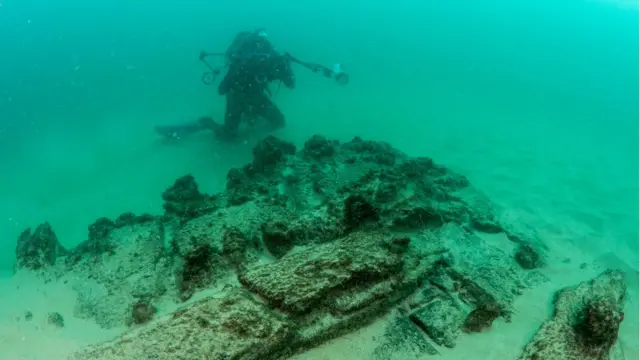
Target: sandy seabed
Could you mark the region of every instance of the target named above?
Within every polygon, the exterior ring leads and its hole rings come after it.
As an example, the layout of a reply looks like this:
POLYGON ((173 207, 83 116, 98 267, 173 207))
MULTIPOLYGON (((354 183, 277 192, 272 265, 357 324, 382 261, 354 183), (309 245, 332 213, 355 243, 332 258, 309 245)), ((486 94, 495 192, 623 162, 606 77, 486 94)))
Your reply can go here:
MULTIPOLYGON (((46 284, 26 272, 14 278, 5 277, 0 280, 0 303, 4 304, 0 311, 0 351, 4 360, 39 360, 62 359, 87 345, 116 337, 123 329, 104 330, 91 321, 78 319, 73 316, 73 308, 77 295, 63 280, 46 284), (47 323, 47 315, 51 312, 58 312, 65 318, 65 327, 59 328, 47 323), (27 310, 33 314, 32 321, 24 321, 27 310)), ((551 315, 549 304, 555 291, 595 277, 607 264, 592 262, 588 269, 577 271, 577 266, 583 259, 574 258, 575 263, 569 265, 559 262, 544 273, 552 280, 526 292, 515 301, 516 311, 510 324, 498 319, 490 330, 470 336, 460 336, 454 349, 439 348, 440 356, 424 357, 451 360, 464 358, 475 359, 516 359, 543 321, 551 315)), ((337 359, 362 360, 371 359, 371 352, 377 345, 376 339, 382 336, 390 315, 360 330, 324 344, 305 353, 294 356, 292 360, 330 360, 337 359)), ((620 354, 619 359, 638 359, 638 296, 637 289, 630 288, 629 299, 627 303, 625 320, 622 324, 616 352, 620 354)), ((416 354, 397 353, 391 360, 414 359, 416 354)))

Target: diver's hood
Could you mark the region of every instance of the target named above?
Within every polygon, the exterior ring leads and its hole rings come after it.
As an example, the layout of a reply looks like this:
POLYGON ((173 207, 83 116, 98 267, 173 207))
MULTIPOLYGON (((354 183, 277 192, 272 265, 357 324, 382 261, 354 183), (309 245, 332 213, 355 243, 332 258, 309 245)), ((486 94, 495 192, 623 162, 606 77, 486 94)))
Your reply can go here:
POLYGON ((252 54, 273 55, 277 55, 272 45, 268 39, 267 33, 261 28, 254 31, 246 31, 238 33, 229 47, 226 52, 226 60, 228 65, 238 60, 249 58, 252 54))

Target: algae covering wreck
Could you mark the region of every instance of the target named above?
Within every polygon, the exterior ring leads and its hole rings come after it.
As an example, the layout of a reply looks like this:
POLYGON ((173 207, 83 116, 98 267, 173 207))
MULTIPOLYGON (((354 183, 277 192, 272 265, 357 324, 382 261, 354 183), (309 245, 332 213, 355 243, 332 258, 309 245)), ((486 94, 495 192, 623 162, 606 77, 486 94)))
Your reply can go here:
MULTIPOLYGON (((75 316, 91 319, 107 329, 127 325, 130 330, 112 341, 93 346, 70 356, 78 360, 139 359, 204 359, 219 360, 284 359, 358 329, 387 314, 394 314, 384 337, 370 355, 374 359, 387 359, 400 348, 411 349, 417 358, 437 358, 442 349, 455 347, 459 338, 490 329, 497 317, 510 321, 516 299, 526 290, 547 280, 537 269, 545 265, 548 250, 533 229, 512 221, 465 178, 428 158, 411 158, 387 144, 356 138, 344 144, 314 135, 301 149, 270 135, 253 149, 253 162, 228 172, 226 190, 214 195, 201 194, 192 175, 181 177, 162 194, 165 212, 160 216, 126 213, 114 220, 103 218, 90 225, 88 239, 74 249, 63 249, 49 224, 41 224, 35 231, 25 230, 17 242, 17 271, 37 271, 50 282, 74 272, 77 297, 75 316), (482 233, 504 234, 504 244, 497 245, 483 240, 482 233)), ((592 281, 558 293, 555 313, 522 351, 521 360, 578 359, 607 359, 615 343, 626 289, 620 273, 608 271, 592 281)))

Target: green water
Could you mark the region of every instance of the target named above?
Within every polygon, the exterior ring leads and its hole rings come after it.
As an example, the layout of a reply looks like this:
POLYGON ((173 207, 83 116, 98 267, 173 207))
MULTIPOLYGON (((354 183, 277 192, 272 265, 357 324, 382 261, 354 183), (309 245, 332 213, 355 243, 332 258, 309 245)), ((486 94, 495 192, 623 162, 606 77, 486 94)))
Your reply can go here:
POLYGON ((385 141, 413 155, 430 156, 464 174, 500 204, 514 209, 551 239, 579 244, 595 255, 614 250, 637 267, 638 206, 638 14, 636 5, 590 1, 354 1, 244 1, 238 5, 212 1, 56 1, 0 0, 0 163, 2 167, 0 215, 0 268, 11 268, 16 237, 26 227, 50 220, 64 246, 73 246, 86 238, 88 225, 100 216, 114 217, 125 211, 161 211, 160 192, 180 176, 192 172, 206 192, 221 190, 227 169, 250 159, 250 149, 239 147, 231 153, 221 153, 203 136, 173 147, 160 145, 151 130, 153 124, 182 122, 207 113, 219 119, 224 111, 224 100, 199 80, 203 67, 197 58, 199 50, 224 51, 237 31, 263 26, 276 46, 299 57, 328 65, 339 61, 352 77, 346 88, 299 67, 297 90, 281 89, 274 98, 287 117, 288 127, 277 135, 299 143, 316 132, 339 140, 357 136, 385 141))

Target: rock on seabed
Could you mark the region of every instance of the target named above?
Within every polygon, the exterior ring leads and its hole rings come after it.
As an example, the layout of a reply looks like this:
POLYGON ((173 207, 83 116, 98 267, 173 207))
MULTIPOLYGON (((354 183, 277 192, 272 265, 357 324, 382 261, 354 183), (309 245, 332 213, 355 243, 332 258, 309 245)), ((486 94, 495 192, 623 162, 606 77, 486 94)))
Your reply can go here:
POLYGON ((543 323, 531 342, 526 346, 519 360, 561 359, 566 360, 602 360, 611 359, 617 339, 620 324, 624 319, 623 307, 626 294, 625 274, 617 270, 607 270, 590 281, 581 283, 574 287, 565 288, 557 293, 554 302, 554 313, 552 318, 543 323))
POLYGON ((78 298, 75 316, 92 319, 105 328, 127 325, 131 328, 120 337, 73 354, 73 360, 165 359, 260 360, 282 359, 358 329, 392 311, 394 316, 371 359, 383 360, 399 348, 410 348, 425 355, 436 355, 441 347, 455 347, 458 337, 489 329, 496 318, 510 319, 513 302, 524 290, 546 280, 535 268, 544 266, 547 249, 531 228, 508 221, 508 217, 464 177, 425 157, 409 157, 388 144, 356 138, 346 144, 315 135, 300 148, 270 135, 253 149, 254 161, 228 172, 226 190, 214 195, 201 194, 195 178, 186 174, 163 192, 165 214, 156 215, 126 213, 114 220, 102 218, 89 226, 88 240, 71 250, 61 249, 51 228, 45 224, 40 236, 24 232, 17 247, 18 271, 37 271, 48 281, 72 274, 78 298), (477 233, 505 233, 501 245, 485 242, 477 233), (143 324, 132 317, 140 303, 151 309, 143 324), (199 293, 224 286, 213 297, 199 293), (523 264, 523 248, 531 261, 523 264))

